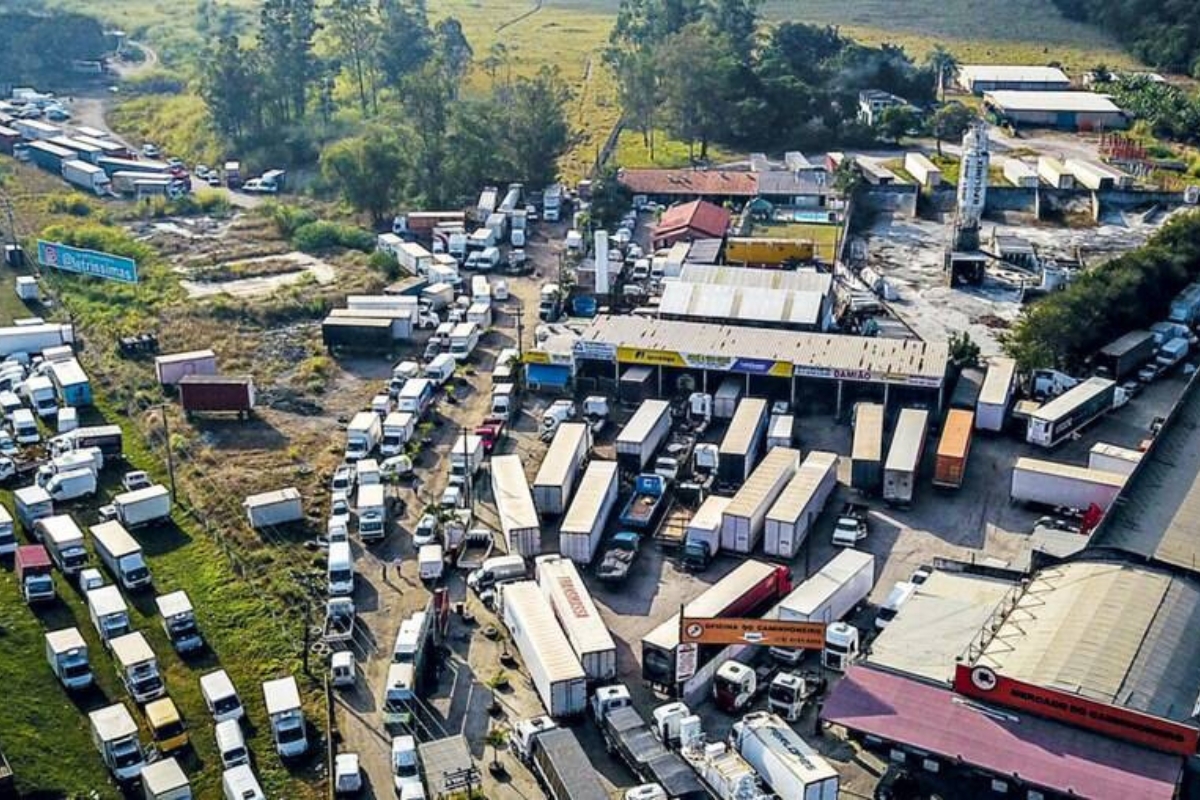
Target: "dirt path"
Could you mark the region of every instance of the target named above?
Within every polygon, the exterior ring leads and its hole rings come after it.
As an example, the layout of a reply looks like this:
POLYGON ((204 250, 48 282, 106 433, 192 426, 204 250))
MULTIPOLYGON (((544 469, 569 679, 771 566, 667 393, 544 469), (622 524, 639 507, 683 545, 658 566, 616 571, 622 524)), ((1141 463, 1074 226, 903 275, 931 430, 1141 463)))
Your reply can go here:
POLYGON ((542 9, 544 0, 535 0, 534 6, 527 11, 497 26, 495 30, 499 32, 524 20, 532 16, 542 9))
POLYGON ((240 260, 236 264, 250 264, 274 261, 292 261, 296 267, 296 271, 270 275, 264 275, 224 281, 206 281, 182 280, 180 284, 191 298, 200 298, 223 294, 239 297, 255 297, 269 294, 278 288, 295 283, 310 275, 320 284, 325 285, 333 282, 336 278, 336 271, 333 266, 321 260, 302 253, 295 252, 240 260))

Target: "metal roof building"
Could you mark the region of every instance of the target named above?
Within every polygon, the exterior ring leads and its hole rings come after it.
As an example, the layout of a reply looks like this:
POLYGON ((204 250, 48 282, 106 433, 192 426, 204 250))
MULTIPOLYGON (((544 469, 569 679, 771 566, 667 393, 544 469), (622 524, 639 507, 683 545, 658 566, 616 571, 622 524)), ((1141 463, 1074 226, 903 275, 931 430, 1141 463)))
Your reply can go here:
POLYGON ((1124 128, 1129 122, 1124 111, 1107 96, 1089 92, 1053 91, 1018 91, 1000 90, 985 92, 984 97, 985 106, 995 114, 1014 124, 1057 128, 1090 130, 1100 128, 1124 128))
POLYGON ((806 330, 820 330, 825 327, 827 307, 825 296, 818 292, 781 290, 752 287, 732 287, 708 284, 695 284, 678 281, 666 281, 659 305, 659 316, 664 319, 677 319, 715 322, 736 321, 764 327, 806 330))
POLYGON ((809 292, 816 292, 826 295, 833 289, 833 275, 812 270, 786 270, 766 269, 686 263, 681 270, 679 280, 685 283, 737 287, 750 287, 809 292))
POLYGON ((1012 65, 963 65, 958 68, 957 81, 964 90, 976 94, 998 90, 1013 90, 1036 91, 1065 90, 1070 88, 1070 80, 1062 70, 1053 67, 1012 65))

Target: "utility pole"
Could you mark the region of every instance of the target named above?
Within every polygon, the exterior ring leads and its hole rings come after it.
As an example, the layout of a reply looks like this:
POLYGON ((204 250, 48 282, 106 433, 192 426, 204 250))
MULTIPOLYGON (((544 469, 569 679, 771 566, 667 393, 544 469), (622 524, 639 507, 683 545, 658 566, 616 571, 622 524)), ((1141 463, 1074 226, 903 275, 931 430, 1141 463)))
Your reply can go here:
POLYGON ((517 325, 517 349, 519 357, 523 356, 523 305, 518 298, 518 303, 515 310, 517 325))
POLYGON ((163 424, 166 447, 167 464, 171 489, 171 495, 173 503, 176 499, 176 484, 170 435, 167 408, 166 404, 159 404, 158 408, 161 414, 163 424))
POLYGON ((464 468, 465 484, 464 483, 466 507, 472 512, 473 518, 473 478, 474 472, 470 460, 470 454, 468 436, 468 429, 465 425, 461 427, 461 436, 463 443, 464 468))

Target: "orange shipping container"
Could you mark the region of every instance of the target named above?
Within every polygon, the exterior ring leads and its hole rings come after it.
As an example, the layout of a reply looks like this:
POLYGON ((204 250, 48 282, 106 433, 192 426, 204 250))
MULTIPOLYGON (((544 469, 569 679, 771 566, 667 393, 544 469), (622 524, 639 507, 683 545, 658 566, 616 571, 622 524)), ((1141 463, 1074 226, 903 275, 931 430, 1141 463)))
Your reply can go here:
POLYGON ((936 454, 935 472, 933 482, 935 486, 957 489, 961 487, 970 450, 973 430, 974 416, 972 412, 960 409, 953 409, 948 413, 936 454))

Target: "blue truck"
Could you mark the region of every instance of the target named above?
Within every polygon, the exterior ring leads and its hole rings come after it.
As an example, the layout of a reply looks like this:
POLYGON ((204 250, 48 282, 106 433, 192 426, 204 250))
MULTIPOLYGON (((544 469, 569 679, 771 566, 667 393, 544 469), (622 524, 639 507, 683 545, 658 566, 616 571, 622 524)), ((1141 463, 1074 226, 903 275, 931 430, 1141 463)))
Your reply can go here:
POLYGON ((645 530, 653 530, 667 505, 667 481, 663 476, 652 473, 643 473, 636 477, 633 495, 623 508, 618 521, 622 527, 638 531, 645 530))

